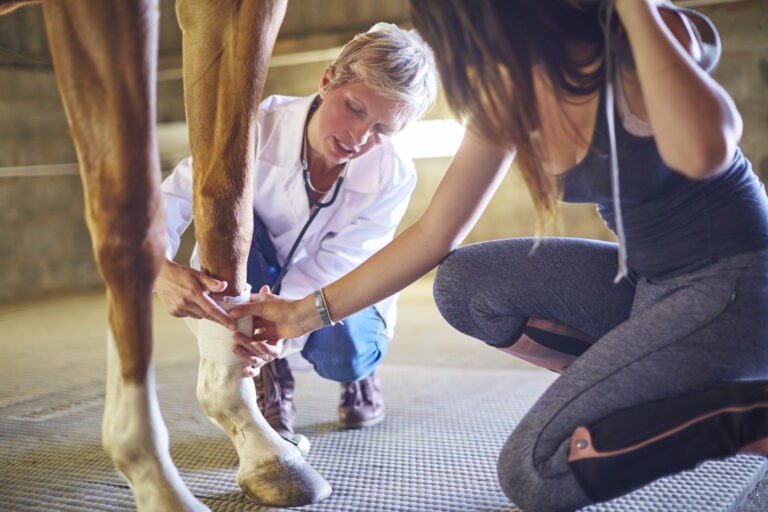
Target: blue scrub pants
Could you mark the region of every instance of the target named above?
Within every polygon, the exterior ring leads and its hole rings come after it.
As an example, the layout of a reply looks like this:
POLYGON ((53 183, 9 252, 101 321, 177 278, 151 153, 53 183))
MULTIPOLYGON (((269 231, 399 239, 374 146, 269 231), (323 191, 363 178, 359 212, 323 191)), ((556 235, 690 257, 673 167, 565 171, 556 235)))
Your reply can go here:
MULTIPOLYGON (((349 382, 362 379, 370 375, 386 353, 389 341, 385 331, 386 325, 384 320, 376 309, 372 306, 332 326, 327 326, 311 333, 301 353, 304 358, 311 363, 318 374, 325 378, 340 382, 349 382)), ((255 292, 264 284, 272 286, 281 268, 277 260, 276 251, 268 232, 258 216, 254 215, 254 229, 247 267, 247 279, 255 292)))

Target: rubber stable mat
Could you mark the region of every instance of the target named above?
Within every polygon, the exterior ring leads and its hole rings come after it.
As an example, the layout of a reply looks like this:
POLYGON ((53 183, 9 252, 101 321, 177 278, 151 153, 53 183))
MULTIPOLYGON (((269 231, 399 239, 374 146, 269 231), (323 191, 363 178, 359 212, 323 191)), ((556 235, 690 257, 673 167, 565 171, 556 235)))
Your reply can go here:
MULTIPOLYGON (((339 386, 309 373, 296 373, 298 415, 295 429, 307 435, 313 445, 307 459, 333 486, 333 495, 321 503, 293 510, 318 512, 382 511, 483 512, 516 510, 498 489, 494 460, 508 434, 549 380, 532 378, 532 372, 401 366, 384 365, 379 369, 387 403, 387 417, 381 424, 367 429, 344 431, 335 426, 339 386)), ((79 511, 118 511, 135 509, 128 485, 116 474, 100 445, 100 426, 103 403, 103 382, 90 384, 0 408, 0 510, 18 512, 48 510, 79 511)), ((236 484, 237 456, 225 435, 207 421, 195 399, 196 361, 157 369, 157 378, 161 410, 171 433, 172 455, 186 483, 197 497, 214 511, 245 511, 268 510, 246 501, 236 484)), ((585 509, 592 512, 707 512, 735 510, 766 470, 763 458, 738 456, 727 461, 703 464, 695 471, 664 479, 621 499, 585 509)))

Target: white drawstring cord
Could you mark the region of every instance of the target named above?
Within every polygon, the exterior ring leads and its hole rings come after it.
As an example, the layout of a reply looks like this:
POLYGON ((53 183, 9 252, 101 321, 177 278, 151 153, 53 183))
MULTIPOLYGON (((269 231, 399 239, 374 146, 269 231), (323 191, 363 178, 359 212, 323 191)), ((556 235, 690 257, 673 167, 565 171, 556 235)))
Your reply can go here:
POLYGON ((604 0, 602 8, 601 24, 604 32, 605 72, 606 81, 605 98, 605 104, 609 141, 610 165, 610 171, 612 190, 612 197, 614 205, 615 226, 618 239, 618 270, 614 280, 616 284, 628 275, 626 242, 620 200, 620 187, 618 158, 616 141, 613 81, 616 77, 613 71, 613 57, 611 49, 611 24, 614 7, 614 0, 604 0))

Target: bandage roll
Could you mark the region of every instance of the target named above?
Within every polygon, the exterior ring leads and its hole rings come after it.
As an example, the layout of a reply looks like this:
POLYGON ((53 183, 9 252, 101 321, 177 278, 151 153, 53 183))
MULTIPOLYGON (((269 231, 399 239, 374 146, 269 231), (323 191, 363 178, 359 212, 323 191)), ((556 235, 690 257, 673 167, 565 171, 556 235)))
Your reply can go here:
MULTIPOLYGON (((202 319, 197 321, 197 334, 200 357, 213 362, 232 366, 244 364, 232 351, 233 344, 232 331, 216 322, 202 319)), ((249 302, 251 288, 249 284, 245 290, 235 297, 225 297, 220 301, 216 301, 223 309, 227 311, 240 304, 249 302)), ((238 320, 238 331, 250 335, 252 331, 252 318, 248 316, 238 320)))

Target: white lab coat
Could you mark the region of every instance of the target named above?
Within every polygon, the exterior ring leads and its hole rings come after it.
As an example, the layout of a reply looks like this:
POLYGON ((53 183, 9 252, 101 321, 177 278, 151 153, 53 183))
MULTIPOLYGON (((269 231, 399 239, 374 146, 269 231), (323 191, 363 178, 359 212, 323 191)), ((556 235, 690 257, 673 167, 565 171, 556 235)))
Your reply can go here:
MULTIPOLYGON (((303 237, 283 280, 281 296, 292 299, 300 298, 346 274, 390 241, 406 210, 416 184, 416 172, 412 160, 397 150, 389 139, 381 145, 351 162, 336 202, 320 212, 303 237)), ((304 124, 313 96, 298 98, 272 95, 261 103, 257 116, 256 143, 256 163, 254 171, 254 211, 266 227, 275 246, 279 261, 283 262, 300 231, 309 217, 310 209, 304 187, 300 154, 304 124)), ((192 171, 191 156, 181 161, 162 186, 166 209, 168 242, 167 257, 172 260, 179 248, 181 235, 192 222, 192 171)), ((396 295, 375 305, 386 324, 388 337, 392 337, 396 320, 396 295)), ((195 268, 200 268, 196 245, 190 264, 195 268)), ((306 338, 294 340, 294 350, 301 348, 306 338)), ((263 283, 250 283, 256 291, 263 283)))

